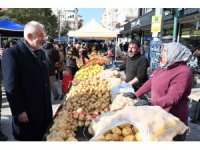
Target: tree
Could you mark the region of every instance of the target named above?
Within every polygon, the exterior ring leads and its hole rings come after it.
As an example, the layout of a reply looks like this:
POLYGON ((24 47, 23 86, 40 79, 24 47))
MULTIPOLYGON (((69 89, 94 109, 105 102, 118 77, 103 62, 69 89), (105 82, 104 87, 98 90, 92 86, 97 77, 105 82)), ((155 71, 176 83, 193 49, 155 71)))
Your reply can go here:
POLYGON ((63 26, 62 26, 60 35, 63 36, 67 35, 68 31, 71 30, 70 26, 69 25, 69 21, 64 21, 63 24, 63 26))
POLYGON ((81 20, 83 19, 79 20, 78 25, 78 29, 80 29, 83 25, 83 20, 81 20))
POLYGON ((58 34, 58 20, 56 16, 56 14, 55 16, 50 8, 15 8, 13 9, 8 9, 8 10, 4 12, 5 17, 12 20, 13 21, 23 24, 25 24, 30 21, 37 21, 41 23, 45 26, 45 31, 46 29, 47 35, 48 35, 52 37, 56 37, 58 34))

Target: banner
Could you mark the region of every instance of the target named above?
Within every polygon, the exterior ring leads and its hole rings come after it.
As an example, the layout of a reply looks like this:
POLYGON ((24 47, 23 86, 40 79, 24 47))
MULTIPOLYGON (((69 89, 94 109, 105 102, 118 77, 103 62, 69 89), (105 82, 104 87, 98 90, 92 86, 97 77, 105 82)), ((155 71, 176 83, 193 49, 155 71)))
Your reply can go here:
POLYGON ((161 24, 162 16, 160 15, 156 15, 158 16, 152 16, 152 21, 151 28, 151 32, 154 32, 152 33, 157 32, 161 32, 161 24))

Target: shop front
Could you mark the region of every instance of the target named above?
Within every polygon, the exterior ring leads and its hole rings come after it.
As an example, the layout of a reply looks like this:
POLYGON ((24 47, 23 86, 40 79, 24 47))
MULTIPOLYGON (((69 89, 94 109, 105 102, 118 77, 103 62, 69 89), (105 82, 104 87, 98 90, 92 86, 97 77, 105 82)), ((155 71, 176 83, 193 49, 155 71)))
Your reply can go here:
POLYGON ((120 35, 120 39, 121 43, 123 43, 130 42, 131 38, 131 33, 130 29, 131 25, 129 21, 128 23, 127 23, 124 25, 120 27, 119 31, 120 35))
POLYGON ((180 33, 178 35, 179 42, 185 45, 192 50, 194 50, 199 47, 200 39, 200 10, 198 8, 195 8, 191 9, 184 9, 182 13, 182 14, 179 19, 180 25, 180 33))

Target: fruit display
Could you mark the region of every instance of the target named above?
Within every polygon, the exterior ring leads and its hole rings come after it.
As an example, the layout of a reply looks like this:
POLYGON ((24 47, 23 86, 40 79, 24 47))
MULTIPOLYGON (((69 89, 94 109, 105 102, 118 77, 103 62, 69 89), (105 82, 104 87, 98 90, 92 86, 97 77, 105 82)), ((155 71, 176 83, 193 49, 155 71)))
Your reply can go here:
POLYGON ((78 125, 78 127, 88 127, 91 123, 92 119, 92 115, 84 113, 85 112, 81 112, 83 111, 81 108, 76 111, 78 112, 73 112, 73 114, 72 112, 74 120, 76 120, 78 125))
POLYGON ((141 141, 140 133, 139 133, 138 129, 133 126, 133 125, 127 123, 125 124, 124 124, 117 126, 106 132, 101 136, 97 139, 95 140, 98 141, 141 141))
POLYGON ((110 64, 110 61, 105 57, 99 57, 98 56, 90 58, 90 60, 86 62, 86 64, 82 67, 86 67, 98 64, 99 65, 110 64))
MULTIPOLYGON (((77 85, 72 87, 68 95, 67 94, 66 109, 69 112, 78 112, 74 114, 76 119, 77 118, 80 117, 80 114, 82 119, 83 117, 83 113, 85 118, 86 117, 91 114, 93 115, 97 115, 106 112, 108 112, 110 107, 111 101, 111 97, 110 90, 111 92, 109 81, 108 81, 105 79, 94 78, 92 79, 87 79, 83 81, 82 81, 77 85)), ((85 121, 85 122, 89 119, 83 119, 81 120, 78 121, 85 121)))
MULTIPOLYGON (((119 76, 118 72, 114 71, 115 72, 111 71, 109 75, 113 77, 108 79, 113 79, 112 81, 105 78, 101 78, 98 74, 103 71, 103 66, 97 65, 92 65, 87 67, 81 68, 76 74, 73 83, 77 83, 72 85, 69 92, 66 96, 66 101, 62 104, 62 108, 59 112, 57 117, 55 118, 52 126, 49 130, 49 134, 46 138, 47 141, 78 141, 77 138, 81 129, 85 129, 85 127, 89 127, 91 123, 93 118, 97 117, 99 115, 110 111, 111 101, 111 94, 112 82, 116 82, 114 79, 120 79, 119 76)), ((117 82, 121 82, 121 80, 117 82)))
POLYGON ((52 127, 51 127, 49 131, 51 133, 47 136, 46 140, 49 141, 76 141, 78 140, 74 137, 76 136, 75 132, 77 129, 78 125, 76 120, 72 117, 73 115, 71 113, 64 110, 63 110, 59 112, 58 116, 54 119, 54 123, 52 127))
POLYGON ((96 77, 99 73, 103 71, 103 66, 97 65, 93 65, 95 66, 89 66, 85 68, 81 68, 76 74, 74 78, 74 80, 80 80, 88 78, 96 77))

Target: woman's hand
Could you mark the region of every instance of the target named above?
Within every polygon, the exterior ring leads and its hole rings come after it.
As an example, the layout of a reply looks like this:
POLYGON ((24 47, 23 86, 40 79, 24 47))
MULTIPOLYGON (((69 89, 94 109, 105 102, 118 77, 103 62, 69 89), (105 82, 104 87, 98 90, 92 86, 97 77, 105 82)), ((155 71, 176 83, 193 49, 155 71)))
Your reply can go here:
POLYGON ((139 101, 135 103, 134 106, 150 106, 152 104, 147 100, 139 99, 141 100, 137 100, 139 101))
POLYGON ((124 97, 128 97, 133 99, 137 98, 134 93, 130 92, 126 93, 123 94, 124 97))

